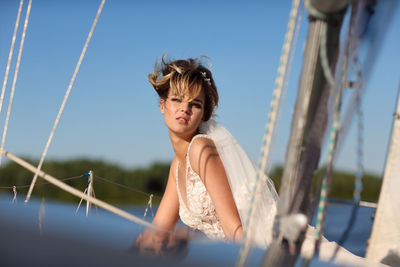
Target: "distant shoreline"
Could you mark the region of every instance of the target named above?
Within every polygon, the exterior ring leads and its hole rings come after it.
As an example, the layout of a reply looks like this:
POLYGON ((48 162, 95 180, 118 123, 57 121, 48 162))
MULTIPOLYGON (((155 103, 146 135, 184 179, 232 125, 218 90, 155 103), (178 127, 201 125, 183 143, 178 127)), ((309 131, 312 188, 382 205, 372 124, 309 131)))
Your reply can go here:
MULTIPOLYGON (((94 186, 96 197, 114 204, 127 204, 144 205, 148 203, 150 193, 154 196, 153 201, 155 204, 159 202, 165 188, 169 172, 169 163, 161 162, 156 162, 146 167, 127 168, 101 160, 95 160, 84 158, 79 159, 59 160, 50 160, 45 163, 42 170, 84 192, 87 185, 87 178, 80 176, 87 173, 91 170, 94 172, 94 186)), ((11 191, 13 185, 15 185, 19 194, 26 194, 28 187, 33 177, 32 173, 12 162, 8 162, 0 168, 0 192, 11 191)), ((347 171, 337 170, 333 174, 329 197, 333 199, 346 200, 351 200, 353 195, 354 185, 354 174, 347 171)), ((76 197, 62 191, 49 184, 43 184, 43 180, 39 179, 32 195, 68 202, 76 201, 76 197)), ((365 172, 363 179, 362 201, 377 202, 379 195, 382 180, 379 176, 365 172)), ((282 166, 275 166, 271 171, 270 176, 274 183, 278 192, 283 169, 282 166)), ((322 177, 323 169, 320 169, 315 175, 312 191, 316 193, 318 181, 322 177)), ((38 161, 27 159, 30 162, 35 165, 38 161)))

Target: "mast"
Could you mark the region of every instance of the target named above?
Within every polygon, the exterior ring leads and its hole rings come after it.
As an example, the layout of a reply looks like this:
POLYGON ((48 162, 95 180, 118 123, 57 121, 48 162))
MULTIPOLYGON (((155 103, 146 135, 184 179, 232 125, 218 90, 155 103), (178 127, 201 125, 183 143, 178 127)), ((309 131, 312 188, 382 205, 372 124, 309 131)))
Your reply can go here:
MULTIPOLYGON (((282 227, 283 218, 300 213, 309 215, 310 207, 309 194, 315 170, 318 166, 323 138, 326 132, 328 117, 328 102, 334 87, 326 79, 321 62, 320 48, 322 41, 322 35, 323 27, 326 27, 326 58, 329 64, 330 73, 334 73, 339 53, 339 39, 344 13, 349 1, 323 0, 306 0, 306 5, 310 3, 319 15, 310 14, 309 18, 310 22, 305 50, 303 63, 294 113, 291 125, 291 133, 286 155, 286 160, 282 178, 282 186, 280 190, 280 197, 275 225, 282 227)), ((263 266, 294 266, 300 251, 304 232, 294 240, 289 241, 279 229, 274 229, 275 238, 264 256, 263 266), (295 241, 295 251, 290 251, 289 246, 295 241)))
POLYGON ((386 164, 383 181, 371 235, 367 249, 366 258, 379 262, 380 261, 389 263, 393 259, 397 259, 397 264, 400 264, 400 196, 399 192, 400 186, 400 82, 399 84, 397 106, 396 110, 394 114, 392 133, 386 164))

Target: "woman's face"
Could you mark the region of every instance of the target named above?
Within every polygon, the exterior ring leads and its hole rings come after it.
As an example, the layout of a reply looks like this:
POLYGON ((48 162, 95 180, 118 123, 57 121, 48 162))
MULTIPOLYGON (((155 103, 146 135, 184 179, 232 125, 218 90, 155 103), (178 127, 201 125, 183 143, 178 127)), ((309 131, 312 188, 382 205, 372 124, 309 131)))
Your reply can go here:
POLYGON ((195 135, 199 126, 203 119, 204 114, 205 96, 204 92, 205 91, 201 90, 200 94, 193 99, 194 100, 189 101, 187 96, 178 96, 171 92, 170 89, 167 99, 160 99, 160 108, 161 112, 164 116, 165 123, 170 131, 176 134, 185 138, 190 138, 195 135))

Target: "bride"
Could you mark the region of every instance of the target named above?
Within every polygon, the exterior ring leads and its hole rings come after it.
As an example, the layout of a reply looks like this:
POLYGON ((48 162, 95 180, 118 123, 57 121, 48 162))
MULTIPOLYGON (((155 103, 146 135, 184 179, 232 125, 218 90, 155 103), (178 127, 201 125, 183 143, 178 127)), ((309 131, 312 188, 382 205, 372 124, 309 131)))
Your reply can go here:
MULTIPOLYGON (((182 257, 187 251, 187 233, 174 230, 179 219, 191 228, 199 230, 210 238, 230 242, 240 242, 247 222, 256 176, 256 168, 242 148, 227 130, 211 118, 218 103, 218 93, 211 72, 197 59, 178 60, 167 62, 164 58, 149 76, 150 82, 160 97, 160 110, 163 116, 175 154, 171 164, 167 186, 153 222, 158 230, 147 229, 137 237, 135 246, 140 253, 150 255, 182 257)), ((273 224, 278 197, 272 182, 267 176, 263 176, 256 209, 256 215, 252 220, 249 238, 252 244, 265 249, 272 241, 273 224)), ((333 262, 340 265, 365 266, 384 266, 353 254, 340 246, 323 238, 320 247, 319 258, 324 261, 332 261, 332 256, 336 255, 333 262)), ((307 226, 307 232, 301 250, 302 256, 308 258, 313 255, 315 240, 315 228, 307 226)))
MULTIPOLYGON (((156 231, 148 229, 137 238, 135 245, 141 252, 150 252, 157 255, 162 255, 170 248, 175 246, 171 233, 174 229, 179 219, 191 228, 199 230, 212 239, 222 240, 232 242, 241 242, 244 224, 247 218, 256 171, 255 166, 241 147, 228 131, 213 120, 214 110, 218 103, 218 94, 212 74, 198 59, 168 61, 164 59, 156 66, 153 73, 149 75, 149 80, 160 97, 160 110, 164 117, 175 156, 171 163, 167 186, 153 222, 154 225, 166 231, 156 231)), ((265 175, 262 191, 261 207, 257 212, 257 218, 252 225, 257 236, 252 237, 252 242, 265 248, 272 238, 272 225, 276 210, 277 193, 271 181, 265 175)))

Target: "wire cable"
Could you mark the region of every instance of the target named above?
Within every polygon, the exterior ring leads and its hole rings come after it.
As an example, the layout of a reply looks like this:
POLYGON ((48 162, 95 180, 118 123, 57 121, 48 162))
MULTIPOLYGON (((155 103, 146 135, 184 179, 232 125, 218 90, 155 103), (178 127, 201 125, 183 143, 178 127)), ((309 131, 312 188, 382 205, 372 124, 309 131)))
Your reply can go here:
POLYGON ((149 197, 154 197, 160 199, 161 199, 161 197, 153 194, 147 193, 138 189, 133 188, 110 180, 99 176, 98 175, 94 175, 94 177, 103 181, 117 186, 131 191, 145 195, 149 197))

